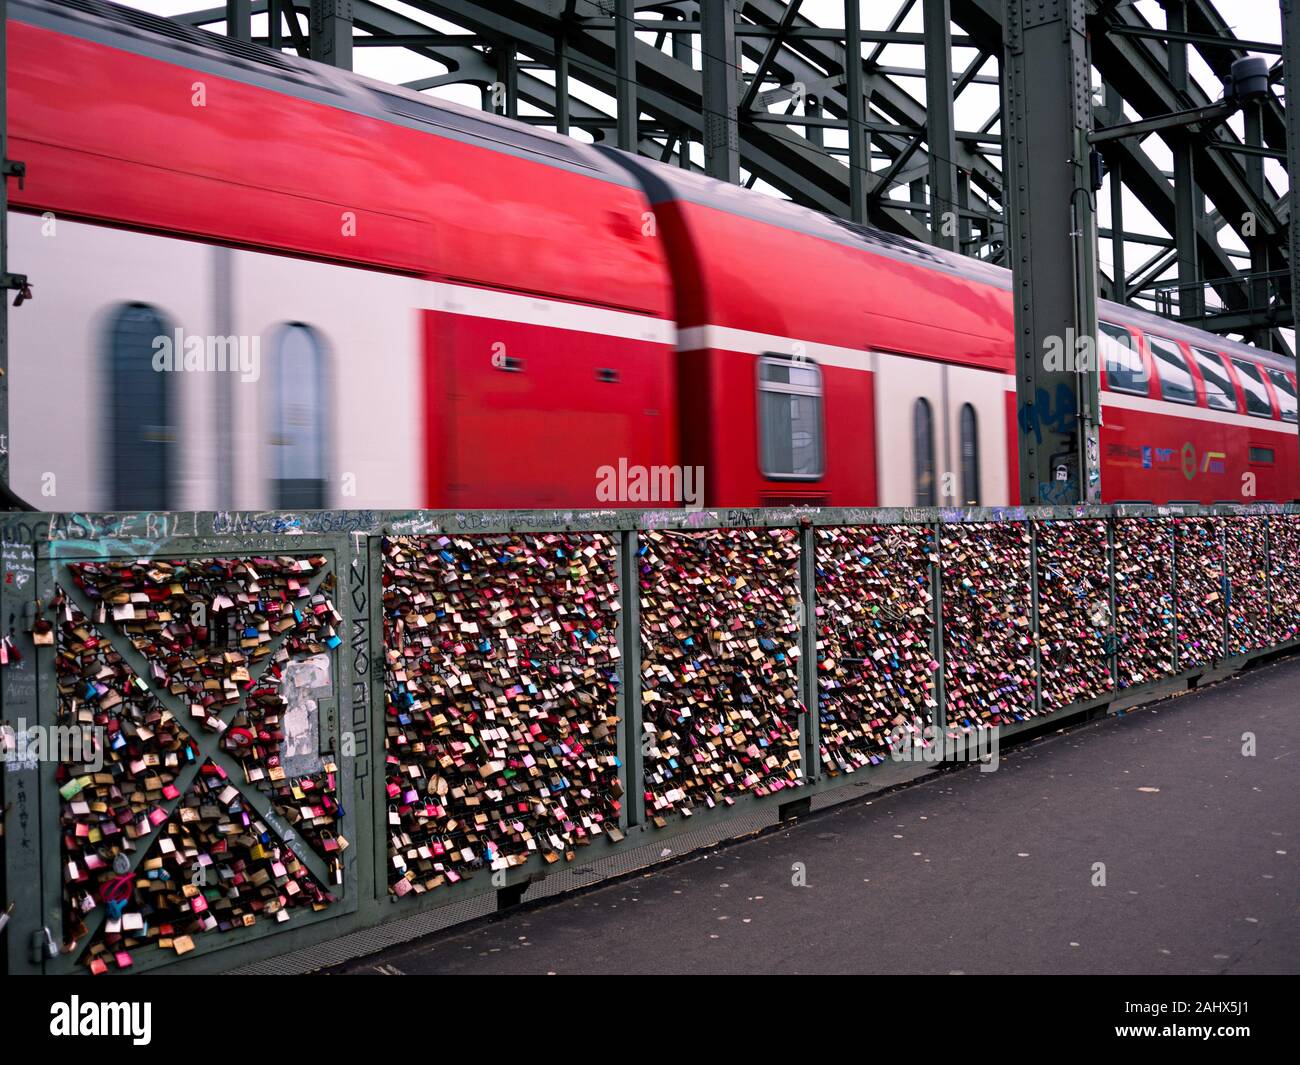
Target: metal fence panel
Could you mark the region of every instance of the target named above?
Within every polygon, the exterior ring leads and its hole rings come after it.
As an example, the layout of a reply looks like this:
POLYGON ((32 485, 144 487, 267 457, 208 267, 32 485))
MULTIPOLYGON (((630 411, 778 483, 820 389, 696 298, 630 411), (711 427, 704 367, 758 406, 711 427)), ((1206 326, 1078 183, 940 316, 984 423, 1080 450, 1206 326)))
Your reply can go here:
POLYGON ((1300 510, 1266 505, 1178 507, 658 511, 348 512, 5 516, 1 581, 0 692, 6 726, 4 893, 15 905, 5 944, 11 971, 227 969, 388 923, 424 928, 422 912, 479 913, 485 892, 504 904, 575 880, 547 873, 638 868, 657 854, 773 820, 837 789, 886 787, 955 756, 992 729, 1007 732, 1216 675, 1300 638, 1300 510), (66 749, 84 726, 104 745, 66 749))

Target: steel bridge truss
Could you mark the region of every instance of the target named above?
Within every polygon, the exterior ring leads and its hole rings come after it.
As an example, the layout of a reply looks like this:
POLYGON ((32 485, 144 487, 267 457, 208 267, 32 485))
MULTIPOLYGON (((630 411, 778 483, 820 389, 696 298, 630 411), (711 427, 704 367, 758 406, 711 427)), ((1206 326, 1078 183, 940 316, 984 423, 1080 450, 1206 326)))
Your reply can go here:
MULTIPOLYGON (((402 49, 427 61, 429 74, 404 83, 421 92, 460 84, 477 88, 483 108, 750 185, 761 184, 803 205, 1005 264, 1001 107, 993 106, 975 129, 958 128, 953 109, 973 85, 1001 85, 1004 0, 889 0, 889 14, 846 0, 841 27, 812 22, 803 0, 422 0, 393 5, 373 0, 230 0, 225 5, 178 16, 181 22, 350 68, 359 49, 402 49), (904 65, 894 57, 923 50, 923 65, 904 65), (872 9, 875 28, 862 24, 861 7, 872 9)), ((1281 45, 1238 39, 1211 0, 1162 0, 1167 26, 1154 27, 1134 5, 1120 0, 1088 0, 1088 29, 1100 85, 1093 98, 1095 128, 1214 103, 1188 69, 1193 52, 1220 78, 1247 52, 1277 56, 1270 99, 1245 106, 1240 135, 1225 122, 1207 122, 1162 135, 1173 171, 1159 164, 1152 135, 1104 143, 1112 224, 1101 231, 1101 294, 1279 351, 1289 350, 1279 329, 1292 326, 1288 245, 1289 198, 1270 183, 1265 162, 1286 159, 1286 117, 1281 96, 1281 45), (1125 206, 1137 202, 1164 233, 1125 228, 1125 206)))

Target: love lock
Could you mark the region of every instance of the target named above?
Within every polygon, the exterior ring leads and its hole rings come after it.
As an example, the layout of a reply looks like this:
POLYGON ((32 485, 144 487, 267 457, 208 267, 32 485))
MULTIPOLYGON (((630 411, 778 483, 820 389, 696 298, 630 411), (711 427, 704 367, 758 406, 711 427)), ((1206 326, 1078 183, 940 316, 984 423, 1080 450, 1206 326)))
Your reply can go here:
POLYGON ((252 747, 256 737, 250 729, 243 727, 232 727, 226 732, 221 741, 224 748, 231 753, 239 754, 248 750, 252 747))

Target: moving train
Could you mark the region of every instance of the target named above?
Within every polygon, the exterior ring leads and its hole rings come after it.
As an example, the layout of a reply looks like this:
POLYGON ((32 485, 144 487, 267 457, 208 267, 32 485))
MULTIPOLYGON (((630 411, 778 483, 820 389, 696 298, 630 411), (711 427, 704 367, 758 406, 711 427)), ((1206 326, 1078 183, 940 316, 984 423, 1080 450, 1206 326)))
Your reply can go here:
MULTIPOLYGON (((999 505, 1018 501, 1010 274, 1005 270, 700 176, 96 0, 10 0, 9 40, 10 156, 27 164, 22 186, 10 179, 10 268, 31 277, 33 298, 11 312, 11 460, 14 491, 42 509, 480 508, 683 505, 999 505)), ((1102 306, 1103 492, 1107 501, 1291 500, 1299 495, 1296 378, 1293 361, 1122 306, 1102 306)))

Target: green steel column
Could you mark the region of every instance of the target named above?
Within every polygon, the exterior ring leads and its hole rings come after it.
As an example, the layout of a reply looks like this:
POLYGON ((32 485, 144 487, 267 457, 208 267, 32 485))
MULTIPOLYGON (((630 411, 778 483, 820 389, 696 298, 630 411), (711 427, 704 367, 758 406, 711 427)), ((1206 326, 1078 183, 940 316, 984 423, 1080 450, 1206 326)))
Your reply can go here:
POLYGON ((557 132, 567 136, 570 132, 569 58, 567 40, 567 27, 562 26, 555 36, 555 115, 557 132))
POLYGON ((1091 124, 1091 71, 1085 23, 1086 0, 1006 0, 1003 110, 1009 255, 1012 263, 1016 345, 1017 414, 1020 460, 1020 501, 1025 504, 1065 504, 1100 501, 1098 372, 1096 367, 1097 289, 1095 208, 1090 188, 1088 136, 1091 124))
POLYGON ((310 0, 310 50, 312 59, 346 70, 352 70, 352 44, 353 12, 351 0, 310 0))
POLYGON ((933 537, 933 563, 930 570, 933 618, 932 645, 932 656, 938 667, 934 672, 934 698, 936 705, 932 714, 931 722, 938 747, 938 761, 943 760, 947 722, 946 717, 945 643, 944 628, 942 541, 943 526, 940 521, 931 526, 933 537))
POLYGON ((226 14, 226 33, 228 37, 248 42, 252 40, 251 20, 252 16, 252 0, 226 0, 225 8, 226 14))
MULTIPOLYGON (((1108 161, 1110 170, 1109 174, 1112 244, 1112 272, 1113 280, 1111 298, 1115 303, 1128 304, 1127 275, 1124 233, 1124 192, 1122 163, 1118 152, 1108 161)), ((1122 98, 1118 90, 1108 83, 1105 92, 1106 109, 1108 114, 1108 124, 1113 125, 1123 121, 1122 98)))
POLYGON ((491 110, 500 115, 514 119, 518 117, 518 64, 513 43, 507 42, 496 49, 494 54, 497 84, 493 89, 500 89, 490 95, 491 110))
POLYGON ((631 827, 645 822, 645 813, 642 746, 644 742, 641 706, 641 639, 639 615, 639 568, 638 563, 639 535, 635 530, 620 533, 619 559, 622 630, 620 652, 622 675, 621 695, 626 757, 625 770, 627 785, 626 824, 631 827))
MULTIPOLYGON (((950 0, 924 0, 924 33, 927 140, 929 151, 931 243, 949 250, 959 250, 959 223, 953 89, 951 69, 951 25, 950 0)), ((851 6, 856 6, 856 0, 850 0, 851 6)))
MULTIPOLYGON (((1257 232, 1247 243, 1251 253, 1251 273, 1255 276, 1250 285, 1249 305, 1252 311, 1264 311, 1269 305, 1269 280, 1262 276, 1270 270, 1269 248, 1257 232)), ((1265 102, 1251 102, 1244 108, 1246 145, 1262 149, 1266 147, 1263 130, 1265 102)), ((1246 154, 1242 161, 1251 190, 1263 201, 1268 194, 1268 188, 1265 170, 1265 157, 1261 154, 1246 154)), ((1273 331, 1266 326, 1252 330, 1250 335, 1252 343, 1266 350, 1273 350, 1273 331)))
POLYGON ((800 560, 799 572, 800 586, 800 617, 801 697, 806 708, 807 726, 804 732, 805 780, 811 782, 820 775, 820 725, 817 644, 816 601, 816 562, 818 543, 818 530, 810 524, 803 524, 799 530, 800 560))
POLYGON ((733 184, 739 182, 739 153, 738 116, 740 78, 737 56, 734 0, 711 0, 701 5, 701 60, 703 91, 703 114, 705 170, 710 176, 733 184))
POLYGON ((615 7, 614 28, 615 47, 617 147, 621 150, 633 153, 637 152, 639 107, 636 80, 636 67, 635 6, 632 0, 617 0, 615 7))
MULTIPOLYGON (((1175 203, 1175 241, 1179 281, 1178 312, 1179 318, 1198 318, 1202 312, 1202 298, 1198 243, 1198 222, 1202 207, 1202 198, 1196 182, 1191 133, 1180 128, 1171 134, 1173 159, 1173 179, 1175 203)), ((1187 45, 1179 40, 1167 43, 1171 81, 1175 90, 1186 94, 1189 84, 1187 45)), ((1184 34, 1187 29, 1186 0, 1163 0, 1168 30, 1184 34)))
MULTIPOLYGON (((1296 177, 1300 174, 1300 93, 1293 97, 1289 91, 1291 84, 1300 85, 1300 0, 1281 0, 1284 76, 1284 90, 1287 94, 1286 118, 1287 128, 1287 165, 1290 188, 1297 189, 1296 177)), ((1295 223, 1296 213, 1293 209, 1289 216, 1288 235, 1288 252, 1291 277, 1291 304, 1293 308, 1300 305, 1300 226, 1295 223)), ((1300 501, 1299 493, 1296 501, 1300 501)))
POLYGON ((865 126, 866 110, 864 94, 863 64, 861 52, 862 40, 860 6, 859 0, 845 0, 845 63, 848 133, 850 193, 849 214, 852 221, 862 223, 867 221, 866 178, 870 168, 869 137, 865 126))

